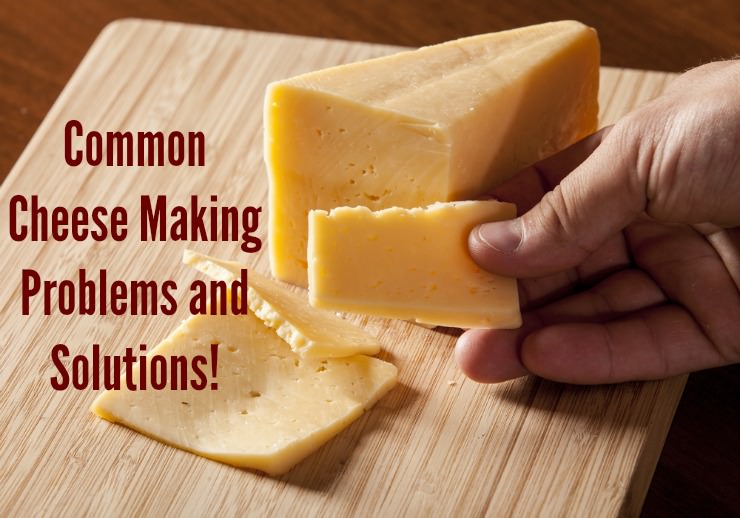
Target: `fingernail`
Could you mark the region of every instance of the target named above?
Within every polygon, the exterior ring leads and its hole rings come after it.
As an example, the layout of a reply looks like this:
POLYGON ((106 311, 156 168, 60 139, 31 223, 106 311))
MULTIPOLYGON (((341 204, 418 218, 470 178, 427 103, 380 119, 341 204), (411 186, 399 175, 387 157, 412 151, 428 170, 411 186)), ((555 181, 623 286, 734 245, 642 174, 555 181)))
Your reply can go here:
POLYGON ((519 219, 518 219, 483 224, 477 227, 477 236, 480 241, 490 247, 500 252, 507 253, 513 253, 520 246, 522 239, 521 224, 519 219))

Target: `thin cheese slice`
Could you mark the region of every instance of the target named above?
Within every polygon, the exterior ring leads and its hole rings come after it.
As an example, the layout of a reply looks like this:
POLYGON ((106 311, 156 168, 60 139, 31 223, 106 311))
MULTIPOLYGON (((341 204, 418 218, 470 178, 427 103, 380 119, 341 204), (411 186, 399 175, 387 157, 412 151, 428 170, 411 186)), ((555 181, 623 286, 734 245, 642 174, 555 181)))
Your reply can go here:
MULTIPOLYGON (((211 459, 240 467, 256 469, 272 475, 282 474, 347 426, 395 385, 397 370, 392 364, 363 355, 340 359, 305 359, 300 357, 271 329, 251 313, 243 316, 192 316, 147 355, 150 360, 154 355, 183 355, 189 359, 198 354, 210 357, 210 344, 218 343, 218 390, 123 390, 103 392, 93 403, 91 410, 100 417, 123 424, 153 438, 211 459)), ((134 370, 134 379, 138 379, 139 367, 134 370)))
POLYGON ((269 237, 271 268, 275 278, 306 286, 307 215, 309 210, 362 205, 375 210, 397 206, 411 208, 444 201, 476 199, 524 167, 569 145, 597 129, 600 46, 595 31, 576 21, 562 21, 471 37, 372 60, 312 72, 268 85, 265 101, 265 157, 269 179, 269 237))
MULTIPOLYGON (((290 345, 294 352, 305 358, 345 357, 360 354, 374 355, 380 351, 380 345, 377 339, 356 326, 338 317, 334 313, 309 306, 306 299, 275 282, 261 275, 253 269, 249 269, 248 278, 247 303, 250 310, 290 345)), ((239 263, 221 260, 191 251, 186 249, 183 256, 183 262, 216 279, 230 282, 239 278, 241 270, 247 267, 239 263)))
POLYGON ((309 302, 316 307, 403 319, 411 319, 428 324, 467 328, 480 327, 517 328, 521 323, 516 280, 484 271, 474 263, 468 252, 467 237, 473 227, 483 222, 513 218, 516 210, 513 204, 489 200, 439 203, 424 208, 392 208, 374 212, 365 207, 340 207, 328 212, 320 210, 311 211, 309 217, 309 302))

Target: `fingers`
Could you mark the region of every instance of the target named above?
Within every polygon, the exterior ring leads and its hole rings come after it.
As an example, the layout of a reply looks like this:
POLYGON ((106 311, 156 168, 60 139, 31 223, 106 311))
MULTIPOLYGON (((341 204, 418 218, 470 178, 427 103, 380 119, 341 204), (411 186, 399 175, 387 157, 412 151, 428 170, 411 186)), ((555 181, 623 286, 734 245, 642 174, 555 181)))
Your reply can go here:
POLYGON ((564 174, 561 166, 578 162, 577 158, 593 149, 594 143, 603 137, 598 146, 586 159, 549 192, 530 210, 517 219, 480 225, 471 232, 469 242, 470 255, 480 266, 489 270, 518 277, 537 277, 566 269, 578 264, 643 211, 645 204, 645 190, 641 179, 635 174, 639 151, 633 148, 631 138, 622 131, 596 135, 579 143, 544 163, 540 172, 544 182, 555 182, 564 174))
POLYGON ((647 218, 641 218, 626 230, 637 263, 643 270, 632 269, 619 271, 592 288, 528 312, 524 316, 524 326, 517 330, 472 330, 462 335, 455 352, 461 369, 472 379, 482 382, 498 382, 531 373, 559 381, 575 383, 605 383, 658 378, 734 362, 740 358, 737 336, 740 331, 740 296, 716 249, 688 227, 680 225, 668 226, 658 224, 647 218), (666 301, 676 301, 680 306, 666 301))
POLYGON ((591 286, 630 266, 631 257, 625 246, 623 234, 617 234, 577 267, 537 278, 521 279, 518 283, 520 305, 523 311, 527 312, 582 290, 587 286, 591 286))
POLYGON ((523 347, 529 336, 549 326, 582 321, 600 322, 663 302, 666 298, 649 276, 638 270, 623 270, 613 275, 590 290, 579 293, 525 314, 523 325, 520 329, 510 330, 478 329, 466 331, 458 341, 455 354, 458 365, 467 376, 476 381, 489 383, 500 382, 527 374, 529 370, 523 361, 523 347))
MULTIPOLYGON (((668 298, 684 307, 693 317, 702 331, 720 352, 728 359, 740 354, 740 294, 732 277, 733 259, 738 260, 740 248, 736 248, 734 253, 728 248, 722 248, 730 243, 720 242, 715 238, 700 235, 691 226, 660 224, 646 217, 641 217, 627 228, 624 233, 630 245, 635 264, 649 274, 663 290, 668 298)), ((730 235, 727 231, 713 234, 718 237, 730 235)))
POLYGON ((660 379, 670 376, 727 364, 728 360, 717 351, 688 313, 677 305, 659 305, 609 322, 566 323, 547 326, 519 336, 512 330, 471 330, 461 336, 456 351, 456 358, 462 371, 473 380, 486 383, 496 383, 531 373, 555 381, 579 384, 595 384, 660 379))
POLYGON ((529 335, 524 341, 521 352, 522 362, 531 373, 556 381, 580 384, 594 384, 659 379, 696 370, 718 366, 727 363, 704 334, 689 313, 679 306, 664 305, 648 309, 621 319, 605 323, 579 323, 550 326, 529 335))

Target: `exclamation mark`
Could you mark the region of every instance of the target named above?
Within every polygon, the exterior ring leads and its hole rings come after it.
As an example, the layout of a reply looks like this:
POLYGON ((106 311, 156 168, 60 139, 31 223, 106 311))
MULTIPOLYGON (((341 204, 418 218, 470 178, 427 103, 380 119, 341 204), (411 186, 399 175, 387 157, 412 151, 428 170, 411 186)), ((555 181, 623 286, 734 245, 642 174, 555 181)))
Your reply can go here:
MULTIPOLYGON (((215 379, 217 377, 218 349, 218 344, 211 344, 211 363, 212 379, 215 379)), ((218 390, 218 382, 212 381, 211 386, 211 390, 218 390)))

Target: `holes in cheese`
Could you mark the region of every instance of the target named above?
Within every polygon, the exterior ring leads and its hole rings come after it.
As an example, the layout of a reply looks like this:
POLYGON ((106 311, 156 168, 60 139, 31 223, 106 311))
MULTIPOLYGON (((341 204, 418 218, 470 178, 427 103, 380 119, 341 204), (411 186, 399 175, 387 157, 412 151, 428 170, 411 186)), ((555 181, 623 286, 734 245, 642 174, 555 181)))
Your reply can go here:
MULTIPOLYGON (((304 298, 275 282, 250 269, 248 276, 247 302, 250 310, 268 326, 276 330, 277 334, 285 340, 299 356, 309 358, 343 357, 357 354, 377 354, 380 349, 378 340, 358 327, 338 317, 332 313, 309 306, 304 298)), ((240 277, 241 270, 246 267, 240 263, 221 260, 191 251, 185 250, 182 261, 214 279, 230 282, 240 277)))
POLYGON ((514 218, 516 209, 513 204, 486 200, 438 203, 422 208, 390 208, 374 212, 366 207, 340 207, 330 211, 314 210, 309 213, 308 258, 309 301, 314 307, 369 314, 392 318, 411 319, 428 324, 467 328, 478 327, 516 328, 521 325, 516 279, 492 274, 478 267, 470 257, 467 246, 468 234, 477 225, 485 222, 514 218))
POLYGON ((562 21, 466 38, 385 57, 312 72, 268 85, 265 101, 265 156, 270 184, 269 205, 269 234, 271 269, 275 278, 306 286, 307 211, 361 205, 377 210, 394 206, 420 207, 434 202, 477 198, 519 170, 575 142, 596 129, 600 47, 595 31, 575 21, 562 21))
MULTIPOLYGON (((219 343, 218 390, 186 391, 156 390, 121 390, 103 392, 93 403, 91 410, 100 417, 120 423, 161 441, 215 460, 241 467, 260 470, 272 475, 282 474, 347 426, 388 391, 396 383, 397 369, 391 364, 369 356, 357 355, 340 359, 299 358, 283 340, 254 314, 243 315, 200 315, 190 317, 147 356, 180 354, 188 358, 210 351, 210 343, 219 343)), ((138 365, 134 370, 134 377, 138 377, 138 365)))

